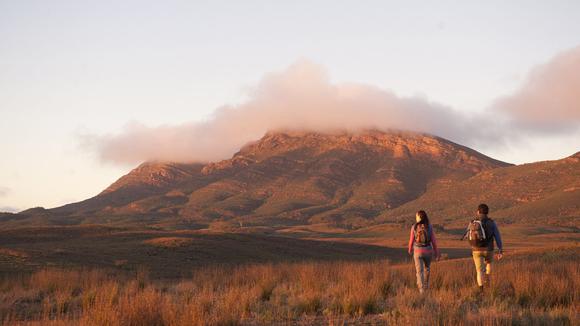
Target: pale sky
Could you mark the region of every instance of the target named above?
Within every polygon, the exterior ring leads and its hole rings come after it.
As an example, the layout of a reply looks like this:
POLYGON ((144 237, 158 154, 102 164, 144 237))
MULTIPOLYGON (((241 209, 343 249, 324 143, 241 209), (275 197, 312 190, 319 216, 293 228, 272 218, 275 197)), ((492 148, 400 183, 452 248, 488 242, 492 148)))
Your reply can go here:
MULTIPOLYGON (((113 135, 121 133, 128 123, 140 123, 149 127, 170 126, 211 120, 216 109, 225 105, 240 105, 265 74, 282 71, 297 61, 307 60, 325 68, 332 83, 351 82, 368 85, 405 97, 415 97, 444 105, 468 115, 483 112, 499 98, 510 95, 522 87, 533 68, 548 62, 557 55, 580 45, 580 1, 203 1, 81 1, 26 1, 0 0, 0 210, 20 210, 35 206, 54 207, 93 196, 135 166, 102 161, 94 150, 83 147, 83 135, 113 135)), ((562 158, 580 150, 580 133, 577 129, 564 133, 525 134, 518 142, 494 146, 489 144, 474 148, 495 158, 515 163, 562 158)))

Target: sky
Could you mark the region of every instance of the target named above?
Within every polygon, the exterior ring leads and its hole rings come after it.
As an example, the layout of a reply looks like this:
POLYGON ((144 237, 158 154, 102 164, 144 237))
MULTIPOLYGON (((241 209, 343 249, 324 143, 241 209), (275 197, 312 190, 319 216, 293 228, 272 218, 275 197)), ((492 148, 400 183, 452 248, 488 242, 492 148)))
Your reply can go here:
POLYGON ((563 158, 580 150, 580 1, 246 1, 20 1, 0 0, 0 211, 17 211, 35 206, 54 207, 93 196, 145 160, 209 161, 229 158, 243 143, 258 138, 267 130, 276 128, 349 129, 371 127, 411 129, 432 133, 469 146, 495 158, 516 164, 563 158))

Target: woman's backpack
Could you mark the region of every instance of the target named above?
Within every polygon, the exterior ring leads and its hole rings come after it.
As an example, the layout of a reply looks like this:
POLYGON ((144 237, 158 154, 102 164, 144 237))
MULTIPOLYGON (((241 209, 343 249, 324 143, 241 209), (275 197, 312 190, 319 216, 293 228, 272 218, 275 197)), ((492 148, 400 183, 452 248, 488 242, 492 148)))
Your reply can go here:
POLYGON ((419 246, 426 246, 430 245, 431 241, 430 237, 429 226, 425 224, 421 223, 423 224, 415 224, 414 229, 414 234, 415 244, 419 246))

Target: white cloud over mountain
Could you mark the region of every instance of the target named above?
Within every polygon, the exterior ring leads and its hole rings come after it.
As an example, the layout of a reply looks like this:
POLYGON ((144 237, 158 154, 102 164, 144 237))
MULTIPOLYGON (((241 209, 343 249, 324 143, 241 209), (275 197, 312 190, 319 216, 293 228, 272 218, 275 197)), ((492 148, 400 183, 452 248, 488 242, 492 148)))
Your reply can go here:
POLYGON ((182 124, 151 127, 136 123, 129 124, 118 134, 84 136, 84 143, 97 151, 103 161, 132 164, 148 161, 206 162, 228 158, 247 142, 258 139, 269 130, 290 129, 323 131, 348 130, 354 132, 367 128, 388 129, 401 129, 429 133, 471 146, 479 144, 500 144, 507 139, 517 139, 519 131, 557 134, 577 130, 580 125, 580 46, 557 56, 549 62, 534 69, 520 90, 511 95, 500 98, 488 109, 480 113, 468 113, 422 98, 398 96, 389 91, 369 85, 353 83, 332 84, 324 68, 307 61, 300 61, 281 72, 267 74, 250 92, 248 100, 237 105, 228 105, 217 109, 211 118, 203 122, 187 122, 182 124))

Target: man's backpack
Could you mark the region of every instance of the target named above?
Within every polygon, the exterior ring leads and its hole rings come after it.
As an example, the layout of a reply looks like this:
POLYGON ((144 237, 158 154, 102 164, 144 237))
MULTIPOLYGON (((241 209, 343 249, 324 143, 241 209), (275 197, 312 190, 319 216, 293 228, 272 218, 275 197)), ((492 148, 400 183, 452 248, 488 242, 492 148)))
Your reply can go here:
POLYGON ((490 235, 487 226, 490 220, 486 219, 482 220, 476 219, 471 222, 468 227, 468 239, 471 245, 475 247, 487 247, 489 243, 491 234, 490 235))
POLYGON ((415 224, 414 231, 415 244, 419 246, 426 246, 430 245, 431 240, 430 237, 429 229, 428 225, 424 224, 415 224))

